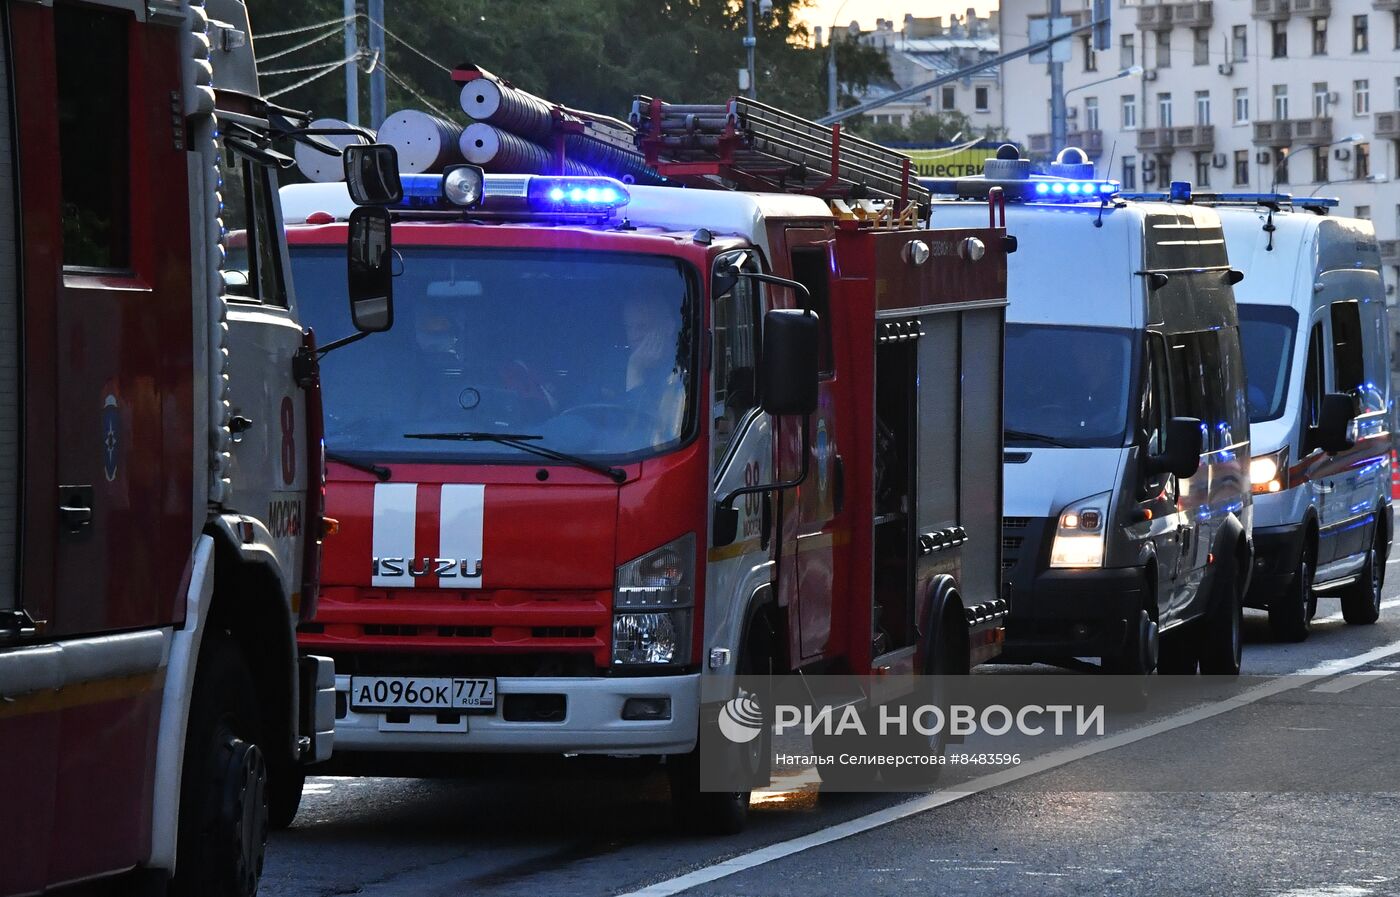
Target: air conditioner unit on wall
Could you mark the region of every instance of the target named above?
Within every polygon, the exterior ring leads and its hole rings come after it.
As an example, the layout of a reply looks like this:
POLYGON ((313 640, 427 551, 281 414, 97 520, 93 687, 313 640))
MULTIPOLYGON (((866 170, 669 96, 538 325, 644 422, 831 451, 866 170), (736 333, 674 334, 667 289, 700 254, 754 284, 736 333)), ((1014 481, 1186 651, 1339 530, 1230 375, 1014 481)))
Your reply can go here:
POLYGON ((1151 185, 1155 183, 1156 177, 1154 173, 1149 171, 1144 171, 1142 177, 1143 186, 1151 185))
POLYGON ((1155 81, 1158 77, 1158 72, 1154 69, 1148 69, 1141 74, 1144 81, 1155 81))
POLYGON ((1145 174, 1148 174, 1155 171, 1157 164, 1155 160, 1149 157, 1150 158, 1144 158, 1142 162, 1142 169, 1145 174))
POLYGON ((1227 156, 1222 153, 1215 153, 1212 158, 1212 166, 1217 169, 1223 169, 1227 167, 1228 161, 1227 156))
POLYGON ((1339 92, 1335 91, 1327 92, 1327 102, 1330 104, 1338 104, 1340 97, 1339 92))
POLYGON ((1219 74, 1226 76, 1232 75, 1234 71, 1234 65, 1230 61, 1225 63, 1222 63, 1217 66, 1217 70, 1219 74))
POLYGON ((1348 161, 1351 157, 1351 150, 1347 148, 1338 148, 1334 150, 1334 158, 1340 161, 1348 161))
POLYGON ((1272 155, 1267 151, 1261 151, 1256 154, 1256 163, 1263 165, 1269 164, 1272 160, 1272 155))

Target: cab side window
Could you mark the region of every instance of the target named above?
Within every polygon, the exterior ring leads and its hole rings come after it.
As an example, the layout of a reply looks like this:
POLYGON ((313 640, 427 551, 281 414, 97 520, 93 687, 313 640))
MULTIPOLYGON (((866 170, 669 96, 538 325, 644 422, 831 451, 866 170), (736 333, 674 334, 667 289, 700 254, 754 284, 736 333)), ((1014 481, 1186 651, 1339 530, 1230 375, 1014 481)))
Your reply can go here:
POLYGON ((220 147, 222 217, 225 234, 226 259, 224 267, 225 292, 232 298, 284 307, 287 303, 270 179, 264 166, 246 157, 224 142, 220 147))
POLYGON ((1148 334, 1147 338, 1142 395, 1139 416, 1142 445, 1149 456, 1161 454, 1165 449, 1165 426, 1169 413, 1169 390, 1166 372, 1166 357, 1165 342, 1159 334, 1148 334))
POLYGON ((1316 427, 1319 421, 1318 416, 1322 396, 1325 392, 1325 374, 1322 359, 1324 341, 1322 323, 1313 324, 1308 344, 1308 351, 1305 364, 1303 402, 1303 420, 1306 427, 1316 427))
POLYGON ((1330 309, 1332 336, 1332 350, 1334 373, 1334 391, 1360 398, 1365 380, 1363 357, 1363 337, 1361 324, 1359 302, 1351 300, 1333 303, 1330 309))
POLYGON ((833 377, 834 371, 830 315, 830 290, 829 271, 825 246, 807 246, 793 249, 791 255, 793 279, 803 284, 809 290, 810 298, 805 301, 805 308, 816 313, 819 319, 819 371, 822 378, 833 377))
MULTIPOLYGON (((715 298, 712 309, 713 356, 712 365, 713 422, 712 435, 712 468, 716 469, 727 453, 740 424, 749 411, 757 405, 757 359, 760 336, 761 300, 758 285, 752 280, 740 278, 728 292, 715 298)), ((753 255, 749 254, 743 270, 759 271, 753 255)), ((730 256, 718 261, 717 267, 731 267, 735 258, 730 256)))

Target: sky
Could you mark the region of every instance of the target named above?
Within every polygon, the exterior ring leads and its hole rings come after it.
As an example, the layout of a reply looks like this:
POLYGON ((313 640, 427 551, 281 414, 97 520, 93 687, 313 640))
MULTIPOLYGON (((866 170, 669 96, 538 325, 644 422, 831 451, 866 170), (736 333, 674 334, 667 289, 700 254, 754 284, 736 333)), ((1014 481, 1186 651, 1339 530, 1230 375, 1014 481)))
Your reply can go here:
POLYGON ((970 4, 983 13, 996 4, 982 0, 973 3, 968 0, 846 0, 843 7, 842 0, 814 0, 805 17, 809 25, 828 28, 839 10, 838 25, 846 25, 853 19, 858 20, 866 30, 872 28, 877 18, 888 18, 900 23, 907 12, 917 16, 948 15, 954 13, 961 15, 970 4))

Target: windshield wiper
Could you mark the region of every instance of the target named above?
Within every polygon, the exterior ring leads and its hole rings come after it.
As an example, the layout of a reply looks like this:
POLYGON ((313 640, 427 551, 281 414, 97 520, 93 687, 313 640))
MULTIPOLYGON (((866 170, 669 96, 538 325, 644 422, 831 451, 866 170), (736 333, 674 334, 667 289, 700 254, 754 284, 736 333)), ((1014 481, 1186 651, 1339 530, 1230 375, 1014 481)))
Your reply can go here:
POLYGON ((402 438, 453 441, 480 442, 488 441, 514 448, 539 456, 568 463, 601 474, 620 484, 628 478, 626 472, 618 468, 596 463, 575 455, 532 443, 544 437, 537 435, 465 431, 440 433, 405 433, 402 438))
POLYGON ((373 475, 381 482, 389 480, 392 476, 392 472, 390 468, 370 462, 357 461, 339 453, 327 451, 325 455, 326 459, 373 475))
POLYGON ((1074 447, 1073 445, 1043 434, 1012 429, 1006 429, 1003 436, 1009 440, 1013 439, 1020 441, 1036 442, 1056 447, 1074 447))

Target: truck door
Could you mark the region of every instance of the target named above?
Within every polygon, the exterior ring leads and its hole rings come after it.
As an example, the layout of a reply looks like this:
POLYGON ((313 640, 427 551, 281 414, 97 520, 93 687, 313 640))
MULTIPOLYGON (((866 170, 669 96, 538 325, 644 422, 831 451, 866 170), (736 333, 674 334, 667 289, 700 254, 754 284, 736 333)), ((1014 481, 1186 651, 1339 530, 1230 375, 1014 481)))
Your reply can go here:
MULTIPOLYGON (((46 801, 4 800, 0 806, 41 813, 20 823, 39 842, 36 862, 46 862, 48 881, 67 881, 135 864, 149 849, 149 800, 160 691, 158 659, 133 668, 119 641, 91 637, 170 625, 183 597, 181 586, 193 535, 193 369, 189 200, 183 118, 170 110, 181 89, 179 29, 175 23, 138 22, 128 6, 8 4, 19 157, 12 163, 22 178, 21 216, 24 388, 21 603, 38 624, 33 643, 83 639, 82 666, 63 666, 51 710, 37 712, 30 725, 63 733, 39 767, 18 767, 27 787, 54 763, 46 801)), ((0 831, 15 831, 0 817, 0 831)))
POLYGON ((830 641, 836 554, 834 524, 844 505, 845 475, 834 390, 836 374, 831 338, 829 240, 823 229, 787 229, 791 278, 804 284, 810 292, 809 308, 820 316, 820 373, 818 409, 811 419, 810 462, 811 477, 790 498, 796 504, 795 559, 801 658, 805 660, 826 654, 830 641))

